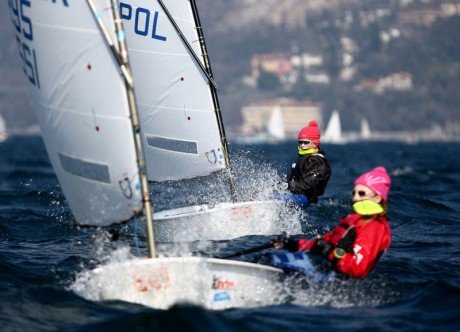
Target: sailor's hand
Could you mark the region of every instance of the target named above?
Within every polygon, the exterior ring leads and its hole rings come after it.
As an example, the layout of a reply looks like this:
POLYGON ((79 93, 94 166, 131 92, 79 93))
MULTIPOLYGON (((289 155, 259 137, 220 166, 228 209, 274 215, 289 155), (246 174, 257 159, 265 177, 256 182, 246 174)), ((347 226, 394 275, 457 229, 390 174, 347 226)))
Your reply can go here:
POLYGON ((281 237, 273 241, 272 242, 272 246, 276 249, 284 249, 290 251, 297 251, 298 245, 297 241, 286 237, 281 237))
POLYGON ((278 250, 284 247, 286 241, 287 243, 288 239, 288 238, 284 236, 281 236, 271 241, 271 246, 276 249, 278 250))
POLYGON ((284 243, 281 241, 275 240, 271 242, 272 247, 278 250, 284 247, 284 243))

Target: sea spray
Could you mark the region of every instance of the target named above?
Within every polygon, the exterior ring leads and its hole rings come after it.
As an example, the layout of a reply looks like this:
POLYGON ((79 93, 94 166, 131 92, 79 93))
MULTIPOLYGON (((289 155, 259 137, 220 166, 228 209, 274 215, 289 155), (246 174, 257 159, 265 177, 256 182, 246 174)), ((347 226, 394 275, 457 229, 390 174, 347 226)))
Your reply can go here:
POLYGON ((343 278, 343 276, 338 275, 334 281, 319 283, 298 275, 292 276, 284 281, 286 289, 289 288, 292 295, 292 303, 304 306, 329 306, 339 308, 362 306, 366 307, 373 306, 377 306, 394 302, 398 300, 399 294, 395 289, 395 281, 386 276, 381 276, 364 280, 360 279, 343 278))

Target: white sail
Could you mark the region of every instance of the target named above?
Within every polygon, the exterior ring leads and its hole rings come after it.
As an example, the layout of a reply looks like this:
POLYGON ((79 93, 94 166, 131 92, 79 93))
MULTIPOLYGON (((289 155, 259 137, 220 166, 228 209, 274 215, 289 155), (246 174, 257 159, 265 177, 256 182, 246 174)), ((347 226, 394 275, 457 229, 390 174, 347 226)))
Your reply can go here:
POLYGON ((338 110, 334 110, 331 116, 323 136, 322 135, 321 141, 331 143, 339 143, 343 141, 342 135, 340 118, 338 110))
POLYGON ((0 114, 0 142, 3 142, 7 137, 6 124, 4 119, 0 114))
POLYGON ((361 138, 365 139, 369 139, 371 137, 371 133, 368 121, 366 121, 368 120, 363 118, 361 121, 361 129, 360 134, 361 138))
MULTIPOLYGON (((136 93, 145 149, 149 179, 154 181, 175 180, 207 175, 215 171, 226 167, 220 137, 213 100, 208 80, 157 1, 134 0, 120 2, 120 8, 126 33, 131 65, 136 86, 136 93)), ((165 5, 185 37, 202 63, 201 49, 191 5, 189 0, 164 0, 165 5)))
MULTIPOLYGON (((29 82, 30 93, 49 157, 74 216, 78 224, 93 225, 105 225, 129 219, 142 206, 139 188, 138 169, 125 86, 117 65, 98 28, 86 1, 27 1, 9 0, 10 10, 18 41, 20 54, 24 64, 24 71, 29 82)), ((102 19, 114 39, 114 27, 109 0, 98 0, 97 4, 102 19)))
POLYGON ((267 128, 269 138, 277 140, 281 140, 285 139, 285 133, 283 115, 281 109, 279 105, 276 105, 273 110, 270 117, 267 128))

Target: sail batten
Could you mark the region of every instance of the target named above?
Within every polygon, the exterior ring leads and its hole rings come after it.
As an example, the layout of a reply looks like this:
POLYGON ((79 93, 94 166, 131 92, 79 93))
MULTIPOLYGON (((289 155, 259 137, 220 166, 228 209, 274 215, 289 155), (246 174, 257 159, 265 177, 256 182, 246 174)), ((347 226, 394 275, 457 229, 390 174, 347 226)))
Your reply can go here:
MULTIPOLYGON (((160 104, 155 105, 151 105, 143 103, 138 103, 138 105, 146 107, 155 108, 161 108, 166 110, 182 112, 182 113, 184 112, 184 108, 172 107, 167 107, 160 104)), ((208 113, 210 111, 203 108, 201 109, 197 108, 195 109, 186 109, 185 112, 189 111, 198 112, 208 113)))

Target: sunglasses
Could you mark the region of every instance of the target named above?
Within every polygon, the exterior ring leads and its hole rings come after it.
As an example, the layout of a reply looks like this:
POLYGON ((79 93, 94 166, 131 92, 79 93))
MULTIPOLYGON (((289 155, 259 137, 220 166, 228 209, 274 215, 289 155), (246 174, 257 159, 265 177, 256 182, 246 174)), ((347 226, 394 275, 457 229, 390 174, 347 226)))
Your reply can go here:
POLYGON ((300 145, 307 145, 311 143, 313 141, 309 140, 299 140, 298 143, 300 145))
POLYGON ((358 190, 353 190, 352 193, 352 197, 354 197, 357 193, 359 197, 364 197, 366 196, 371 197, 376 196, 371 194, 373 193, 368 193, 365 191, 361 190, 357 191, 358 190))

